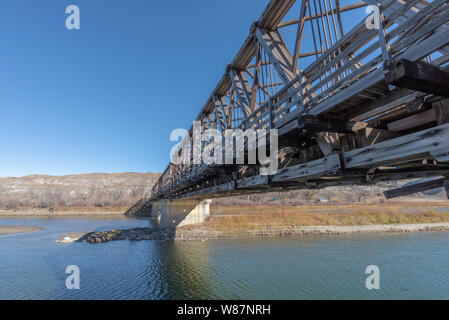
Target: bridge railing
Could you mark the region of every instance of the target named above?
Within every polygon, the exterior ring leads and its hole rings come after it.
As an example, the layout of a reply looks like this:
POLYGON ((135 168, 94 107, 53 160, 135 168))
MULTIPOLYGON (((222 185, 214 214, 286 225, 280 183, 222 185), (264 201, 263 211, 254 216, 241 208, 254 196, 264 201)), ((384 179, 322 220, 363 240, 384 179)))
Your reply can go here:
MULTIPOLYGON (((447 0, 438 0, 434 1, 416 13, 412 18, 393 28, 395 20, 417 4, 420 0, 414 0, 407 3, 385 19, 379 29, 367 29, 365 20, 363 20, 304 70, 250 115, 242 124, 243 128, 278 128, 301 113, 310 113, 318 114, 327 107, 325 103, 333 96, 376 71, 378 71, 377 77, 371 76, 377 80, 383 80, 382 75, 386 61, 393 59, 418 42, 433 33, 435 29, 448 22, 449 18, 447 0), (429 19, 429 16, 438 16, 438 19, 429 19), (417 28, 417 32, 408 32, 417 28)), ((381 10, 385 10, 396 1, 391 1, 381 10)), ((429 51, 428 55, 434 53, 429 51)), ((375 96, 370 98, 375 100, 375 96)))

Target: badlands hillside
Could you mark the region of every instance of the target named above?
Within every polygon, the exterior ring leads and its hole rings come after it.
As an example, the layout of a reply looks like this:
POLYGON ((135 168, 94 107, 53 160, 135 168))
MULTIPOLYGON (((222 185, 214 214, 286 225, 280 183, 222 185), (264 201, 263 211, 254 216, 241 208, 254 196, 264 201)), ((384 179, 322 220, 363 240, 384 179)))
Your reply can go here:
POLYGON ((0 178, 0 209, 7 210, 11 210, 23 208, 80 207, 125 207, 133 205, 135 202, 149 194, 152 187, 159 177, 160 173, 117 173, 111 174, 95 173, 90 174, 59 176, 37 175, 33 175, 16 178, 12 177, 0 178))
MULTIPOLYGON (((47 210, 66 208, 98 208, 116 208, 123 213, 141 199, 148 197, 154 184, 159 177, 161 173, 117 173, 111 174, 95 173, 88 174, 61 176, 33 175, 15 178, 11 177, 0 178, 0 210, 4 211, 30 209, 28 208, 47 210)), ((286 192, 278 192, 214 199, 213 205, 223 206, 244 205, 297 205, 321 203, 342 204, 385 203, 383 191, 403 185, 408 181, 383 183, 373 186, 351 186, 331 187, 320 190, 301 190, 286 192)), ((420 193, 409 197, 399 198, 395 201, 415 201, 438 202, 447 201, 444 190, 440 189, 429 192, 424 195, 420 193)))

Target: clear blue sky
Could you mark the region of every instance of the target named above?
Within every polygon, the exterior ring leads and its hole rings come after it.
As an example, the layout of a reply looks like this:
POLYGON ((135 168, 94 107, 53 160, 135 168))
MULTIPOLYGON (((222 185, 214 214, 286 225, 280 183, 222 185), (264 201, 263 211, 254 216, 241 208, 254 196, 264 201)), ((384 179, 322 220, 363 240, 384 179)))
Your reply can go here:
MULTIPOLYGON (((162 171, 168 163, 170 149, 175 143, 168 140, 172 129, 189 127, 248 34, 251 23, 259 18, 269 0, 196 0, 192 1, 114 0, 1 0, 0 7, 0 176, 19 176, 31 174, 47 174, 58 175, 97 172, 162 171), (72 4, 79 6, 81 14, 81 29, 69 31, 65 28, 66 7, 72 4)), ((355 1, 343 0, 343 5, 355 1)))
POLYGON ((58 175, 89 172, 162 171, 169 161, 169 152, 174 143, 169 141, 169 133, 176 128, 188 128, 223 73, 226 65, 230 62, 248 34, 251 22, 257 19, 267 4, 265 0, 197 0, 193 1, 109 0, 1 0, 0 8, 0 176, 19 176, 38 173, 58 175), (81 13, 81 30, 68 31, 65 27, 65 8, 72 3, 78 5, 81 13))

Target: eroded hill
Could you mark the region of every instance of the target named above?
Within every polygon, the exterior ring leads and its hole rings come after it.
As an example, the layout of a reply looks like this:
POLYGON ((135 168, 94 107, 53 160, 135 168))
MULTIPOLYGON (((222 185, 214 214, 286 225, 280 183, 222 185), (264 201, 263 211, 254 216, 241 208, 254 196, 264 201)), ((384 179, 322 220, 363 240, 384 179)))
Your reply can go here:
POLYGON ((0 209, 5 209, 10 210, 31 207, 35 208, 86 207, 125 207, 130 206, 150 192, 152 187, 159 177, 161 173, 116 173, 110 174, 94 173, 92 174, 71 175, 63 176, 32 175, 16 178, 12 177, 0 178, 0 209))

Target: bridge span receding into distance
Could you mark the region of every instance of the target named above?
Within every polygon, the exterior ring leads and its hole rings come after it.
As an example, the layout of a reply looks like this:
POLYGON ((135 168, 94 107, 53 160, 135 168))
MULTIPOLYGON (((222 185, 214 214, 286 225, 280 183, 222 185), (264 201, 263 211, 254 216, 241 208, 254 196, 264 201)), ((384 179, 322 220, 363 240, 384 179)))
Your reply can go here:
MULTIPOLYGON (((401 1, 397 0, 354 2, 343 7, 338 0, 271 0, 258 20, 252 24, 248 36, 194 120, 199 121, 203 130, 214 129, 221 133, 231 129, 277 129, 278 139, 277 173, 262 176, 260 164, 198 164, 193 161, 196 146, 193 139, 184 139, 175 154, 190 161, 169 164, 153 188, 150 200, 153 216, 158 217, 162 227, 173 227, 202 222, 209 213, 209 199, 217 197, 306 188, 319 188, 349 184, 372 184, 383 181, 427 177, 436 179, 386 192, 386 197, 390 198, 444 186, 449 196, 449 0, 420 1, 416 0, 401 1), (373 14, 366 14, 365 10, 369 5, 373 14)), ((199 147, 204 148, 208 142, 201 140, 199 147)))

